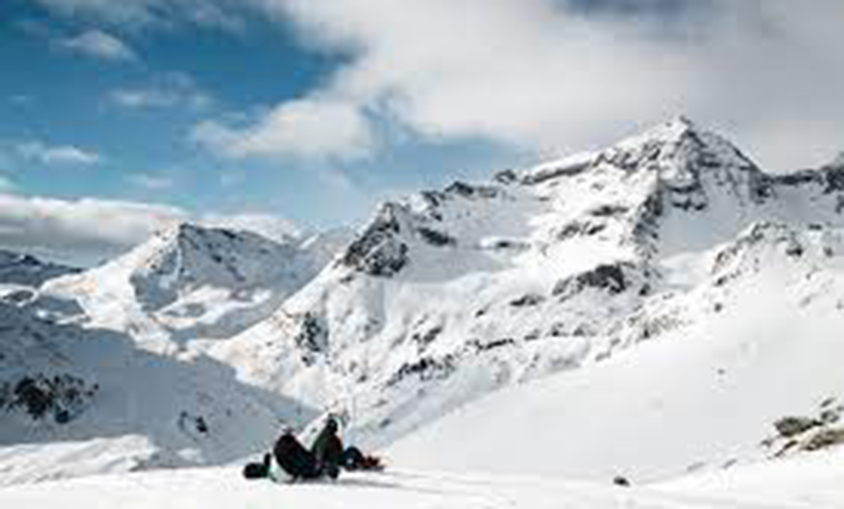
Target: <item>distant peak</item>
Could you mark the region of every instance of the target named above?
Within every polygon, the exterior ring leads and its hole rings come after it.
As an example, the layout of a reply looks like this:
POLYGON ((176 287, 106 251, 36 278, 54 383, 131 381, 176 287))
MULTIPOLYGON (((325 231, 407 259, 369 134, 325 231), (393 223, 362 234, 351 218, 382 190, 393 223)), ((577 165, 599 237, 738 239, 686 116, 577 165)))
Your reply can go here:
POLYGON ((188 237, 194 237, 208 233, 226 231, 234 234, 234 232, 223 228, 208 227, 185 221, 180 221, 168 225, 158 232, 160 236, 166 239, 178 239, 188 237))
POLYGON ((642 135, 636 137, 637 140, 647 139, 648 140, 655 140, 667 142, 675 142, 680 140, 692 133, 698 132, 697 125, 684 115, 679 115, 650 129, 645 131, 642 135))
POLYGON ((695 123, 688 117, 682 114, 676 116, 667 122, 668 124, 673 125, 687 129, 691 129, 691 130, 695 129, 695 123))

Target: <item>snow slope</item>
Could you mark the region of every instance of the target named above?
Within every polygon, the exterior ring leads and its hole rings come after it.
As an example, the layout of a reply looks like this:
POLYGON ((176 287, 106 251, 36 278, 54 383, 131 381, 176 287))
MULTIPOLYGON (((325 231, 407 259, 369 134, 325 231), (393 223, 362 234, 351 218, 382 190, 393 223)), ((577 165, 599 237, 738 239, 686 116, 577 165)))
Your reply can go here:
POLYGON ((237 231, 220 228, 209 228, 183 223, 157 233, 145 243, 128 253, 102 266, 77 275, 50 281, 42 293, 78 300, 95 324, 118 331, 127 331, 140 340, 147 339, 180 343, 197 338, 226 338, 267 317, 289 295, 309 281, 330 259, 342 235, 317 236, 303 240, 289 238, 287 243, 281 244, 247 231, 237 231))
POLYGON ((4 303, 12 328, 0 338, 8 360, 1 367, 12 412, 0 413, 7 447, 0 448, 0 467, 13 482, 98 472, 227 463, 266 447, 281 421, 301 428, 320 413, 333 410, 345 420, 347 440, 367 448, 386 448, 394 464, 446 470, 467 469, 594 479, 605 483, 620 473, 637 481, 664 480, 689 471, 717 471, 736 464, 813 449, 819 441, 844 439, 839 423, 844 378, 836 364, 844 298, 842 263, 844 224, 844 168, 841 164, 779 176, 768 175, 725 139, 680 118, 601 151, 573 156, 524 170, 502 172, 483 184, 460 183, 383 205, 365 227, 333 258, 334 235, 286 245, 227 230, 181 226, 163 233, 127 255, 86 273, 48 281, 31 299, 4 303), (775 434, 774 423, 787 416, 827 419, 793 438, 775 434), (33 387, 50 394, 49 419, 31 419, 40 397, 33 387), (17 391, 23 376, 37 376, 17 391))
POLYGON ((278 434, 281 424, 302 425, 317 413, 291 399, 239 381, 234 371, 189 343, 201 337, 223 338, 268 315, 281 299, 301 285, 323 264, 337 237, 309 239, 306 247, 278 244, 249 233, 182 225, 160 233, 128 254, 101 267, 49 280, 39 288, 17 291, 0 300, 0 469, 0 485, 90 473, 224 463, 263 448, 278 434))
MULTIPOLYGON (((455 183, 442 191, 426 191, 402 201, 386 203, 335 262, 283 303, 273 316, 209 352, 234 368, 243 380, 345 416, 354 440, 369 447, 381 447, 488 393, 556 373, 582 372, 560 378, 615 389, 639 385, 648 395, 668 382, 651 378, 652 364, 667 373, 668 361, 616 361, 631 366, 612 375, 601 364, 629 350, 639 360, 643 343, 658 342, 666 358, 688 358, 689 372, 715 371, 726 363, 749 364, 731 351, 750 340, 750 351, 790 351, 788 330, 817 344, 791 357, 775 355, 741 380, 731 402, 737 405, 767 398, 741 423, 706 431, 701 448, 680 447, 674 456, 637 461, 624 447, 577 473, 604 476, 618 458, 620 467, 633 468, 648 476, 680 471, 691 464, 750 450, 779 412, 799 411, 838 391, 840 375, 824 372, 815 385, 801 383, 807 368, 790 375, 784 362, 803 357, 808 364, 837 351, 839 264, 839 230, 844 224, 844 167, 838 165, 782 176, 768 175, 725 139, 679 118, 602 151, 574 156, 521 171, 504 171, 485 184, 455 183), (765 397, 765 384, 779 376, 784 384, 801 385, 783 401, 765 397), (773 296, 772 309, 784 310, 769 321, 772 310, 758 311, 759 295, 773 296)), ((567 414, 577 431, 602 421, 587 403, 587 389, 543 392, 560 405, 580 409, 567 414)), ((677 398, 713 391, 723 379, 698 376, 677 398)), ((605 419, 620 420, 625 395, 606 396, 605 419)), ((532 400, 527 390, 483 416, 493 422, 495 412, 512 413, 519 399, 532 400)), ((646 429, 661 414, 646 413, 632 422, 635 429, 646 429)), ((514 428, 512 433, 530 438, 532 428, 514 428)), ((573 473, 577 465, 565 462, 559 468, 573 473)), ((498 443, 475 441, 477 450, 498 443)))
POLYGON ((0 285, 17 285, 25 287, 39 287, 47 280, 80 271, 78 269, 58 264, 43 261, 33 256, 10 251, 0 250, 0 285))
POLYGON ((465 407, 393 445, 388 452, 392 460, 403 465, 461 471, 465 469, 507 472, 529 472, 608 481, 618 474, 641 481, 669 478, 690 471, 719 469, 776 455, 783 443, 762 444, 776 433, 773 424, 783 416, 817 416, 825 400, 844 402, 844 377, 839 360, 844 353, 840 332, 844 326, 844 243, 844 231, 822 229, 803 231, 772 224, 753 227, 737 241, 712 253, 714 272, 693 291, 648 303, 638 314, 648 322, 648 339, 621 354, 619 346, 602 351, 596 365, 501 391, 465 407))
POLYGON ((70 323, 57 323, 52 317, 42 318, 29 305, 0 303, 0 424, 0 485, 103 472, 120 472, 233 461, 248 453, 261 450, 276 436, 282 423, 296 424, 307 421, 314 413, 290 400, 238 381, 232 369, 198 352, 158 351, 140 346, 130 336, 105 329, 70 323))
POLYGON ((398 470, 381 474, 347 474, 334 483, 276 485, 268 482, 244 481, 235 468, 188 470, 100 477, 0 489, 0 503, 5 507, 54 507, 57 499, 67 509, 120 507, 141 509, 167 507, 215 509, 237 507, 264 508, 278 507, 361 508, 371 509, 396 507, 454 509, 484 508, 657 509, 816 509, 840 507, 844 504, 844 492, 838 479, 844 472, 839 456, 835 461, 805 461, 793 464, 785 462, 731 472, 730 477, 689 478, 664 486, 620 488, 546 478, 440 474, 398 470))

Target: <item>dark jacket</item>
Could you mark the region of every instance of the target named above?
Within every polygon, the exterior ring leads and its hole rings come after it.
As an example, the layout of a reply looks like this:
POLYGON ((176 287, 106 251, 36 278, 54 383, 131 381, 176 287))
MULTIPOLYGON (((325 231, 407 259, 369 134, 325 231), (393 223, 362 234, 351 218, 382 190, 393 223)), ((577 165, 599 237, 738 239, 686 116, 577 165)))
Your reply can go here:
POLYGON ((317 466, 321 473, 335 479, 339 474, 339 467, 341 466, 343 458, 343 444, 337 434, 338 430, 337 422, 333 419, 329 419, 326 423, 325 427, 320 432, 312 445, 311 452, 316 461, 317 466))
POLYGON ((279 466, 289 475, 296 479, 310 479, 318 477, 321 473, 314 455, 303 446, 292 433, 285 433, 276 442, 273 449, 273 454, 279 466))

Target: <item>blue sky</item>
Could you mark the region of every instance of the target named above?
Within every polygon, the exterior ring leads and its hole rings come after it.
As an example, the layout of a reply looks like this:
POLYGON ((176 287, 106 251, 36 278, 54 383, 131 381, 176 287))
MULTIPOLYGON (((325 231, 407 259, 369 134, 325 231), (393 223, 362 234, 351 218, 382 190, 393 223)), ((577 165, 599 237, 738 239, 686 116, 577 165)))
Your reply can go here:
POLYGON ((241 12, 243 27, 233 31, 214 26, 147 27, 139 30, 121 31, 94 18, 65 16, 28 0, 10 0, 0 4, 0 57, 7 67, 0 85, 0 138, 9 145, 36 142, 55 147, 73 146, 102 158, 95 164, 69 162, 61 165, 32 160, 6 162, 3 174, 18 192, 67 198, 94 196, 122 200, 162 202, 200 212, 262 212, 276 214, 316 228, 363 220, 378 199, 395 192, 440 184, 447 174, 479 174, 506 160, 505 152, 484 143, 394 143, 379 154, 377 161, 305 160, 298 158, 229 159, 216 157, 189 140, 191 129, 202 119, 250 114, 305 95, 344 64, 343 51, 325 52, 302 46, 290 24, 269 21, 253 13, 241 12), (110 35, 130 49, 131 57, 111 58, 67 47, 65 42, 94 29, 110 35))
POLYGON ((611 142, 651 124, 682 113, 733 138, 772 171, 822 164, 844 147, 841 79, 844 60, 836 42, 844 11, 837 0, 817 0, 810 12, 787 0, 404 0, 120 0, 4 0, 0 5, 0 186, 8 213, 0 213, 0 245, 68 259, 91 260, 122 250, 173 219, 245 224, 257 217, 263 225, 273 218, 312 230, 340 224, 359 225, 386 196, 443 185, 456 178, 479 179, 497 170, 611 142), (102 217, 122 217, 135 226, 129 234, 106 224, 102 217))

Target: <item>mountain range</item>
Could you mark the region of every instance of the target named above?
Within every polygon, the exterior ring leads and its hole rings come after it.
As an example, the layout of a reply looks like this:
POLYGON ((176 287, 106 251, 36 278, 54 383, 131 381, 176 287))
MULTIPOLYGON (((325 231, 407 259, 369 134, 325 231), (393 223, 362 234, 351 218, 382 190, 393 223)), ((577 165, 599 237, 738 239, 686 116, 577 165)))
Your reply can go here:
POLYGON ((837 334, 844 322, 844 161, 786 174, 768 174, 728 140, 681 117, 600 151, 579 154, 528 168, 501 171, 484 183, 460 182, 383 204, 354 236, 341 231, 279 243, 248 232, 184 224, 162 231, 134 250, 99 267, 79 272, 11 254, 0 259, 0 314, 0 466, 5 484, 85 474, 228 463, 262 451, 284 424, 309 432, 327 411, 343 418, 346 440, 386 453, 394 463, 437 469, 465 469, 566 476, 605 481, 619 475, 650 481, 810 451, 824 438, 833 446, 844 399, 844 377, 836 362, 844 347, 837 334))

